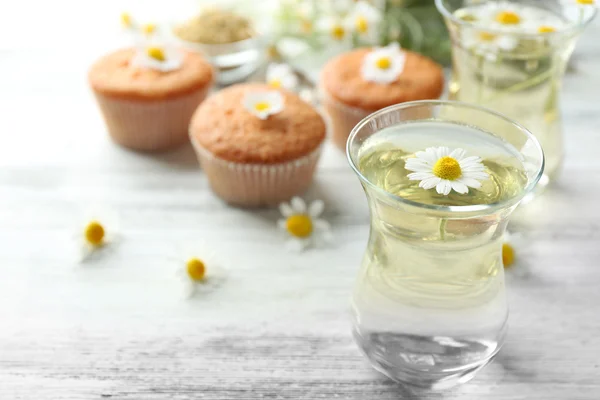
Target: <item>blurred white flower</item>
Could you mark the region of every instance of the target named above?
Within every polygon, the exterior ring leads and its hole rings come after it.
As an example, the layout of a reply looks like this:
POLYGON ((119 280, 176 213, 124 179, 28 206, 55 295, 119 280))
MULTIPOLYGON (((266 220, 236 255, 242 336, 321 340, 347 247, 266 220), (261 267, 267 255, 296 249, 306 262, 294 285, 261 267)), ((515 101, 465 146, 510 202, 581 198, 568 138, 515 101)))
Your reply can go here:
POLYGON ((490 61, 494 61, 498 59, 498 54, 503 51, 507 52, 514 50, 520 42, 516 36, 508 34, 502 34, 502 35, 476 29, 464 31, 465 36, 464 43, 467 48, 470 48, 490 61))
POLYGON ((361 72, 363 79, 378 83, 387 84, 395 81, 402 72, 405 64, 405 55, 396 42, 385 47, 375 49, 367 54, 364 60, 361 68, 361 72))
POLYGON ((249 93, 244 97, 243 102, 244 107, 252 114, 263 120, 267 119, 271 115, 281 112, 284 107, 284 99, 280 92, 276 91, 267 91, 265 92, 255 92, 249 93))
POLYGON ((132 60, 132 64, 139 67, 158 70, 164 72, 172 71, 178 69, 182 66, 184 55, 180 50, 169 44, 153 40, 142 40, 137 47, 137 50, 132 60))
POLYGON ((378 38, 378 26, 382 19, 382 12, 370 4, 364 1, 358 1, 355 6, 346 19, 347 25, 349 27, 356 33, 363 43, 375 43, 378 38))
POLYGON ((346 21, 341 18, 333 16, 328 16, 319 20, 317 24, 318 30, 327 37, 329 43, 339 46, 351 46, 351 30, 347 25, 346 21))
POLYGON ((223 265, 221 258, 217 256, 213 246, 201 242, 193 245, 187 245, 182 258, 178 257, 177 274, 182 283, 184 296, 189 298, 198 293, 207 293, 219 287, 227 279, 227 271, 223 265))
POLYGON ((266 76, 266 83, 273 88, 277 89, 282 88, 289 90, 294 90, 298 84, 298 79, 296 75, 290 66, 286 64, 282 64, 272 63, 267 67, 266 76))
POLYGON ((299 197, 293 197, 289 203, 284 203, 280 204, 279 208, 283 218, 278 221, 279 228, 288 235, 287 247, 290 250, 299 252, 322 241, 331 241, 331 228, 328 222, 319 218, 324 209, 324 203, 320 200, 313 201, 309 206, 299 197))
POLYGON ((119 219, 115 211, 107 207, 93 206, 83 212, 79 219, 74 235, 75 241, 76 258, 79 262, 83 262, 96 252, 115 241, 118 237, 119 223, 119 219))

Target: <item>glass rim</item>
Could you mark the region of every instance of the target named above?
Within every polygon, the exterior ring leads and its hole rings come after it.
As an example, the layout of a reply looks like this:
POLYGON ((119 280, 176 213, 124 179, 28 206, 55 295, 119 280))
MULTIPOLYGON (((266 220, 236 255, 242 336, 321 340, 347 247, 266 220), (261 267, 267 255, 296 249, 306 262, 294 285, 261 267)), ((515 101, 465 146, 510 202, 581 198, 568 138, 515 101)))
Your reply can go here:
MULTIPOLYGON (((435 0, 436 7, 443 17, 448 19, 459 26, 484 30, 492 34, 500 35, 517 36, 529 38, 533 38, 540 37, 541 33, 519 32, 507 32, 499 29, 479 27, 467 21, 465 21, 455 16, 453 12, 446 7, 445 2, 448 0, 435 0)), ((544 33, 542 37, 559 37, 580 32, 594 19, 598 11, 598 7, 594 5, 591 6, 593 10, 590 16, 584 20, 565 29, 552 32, 544 33)), ((514 1, 509 0, 510 3, 514 3, 514 1)))
MULTIPOLYGON (((362 182, 382 196, 391 200, 414 207, 427 210, 457 214, 467 214, 481 212, 488 213, 495 210, 508 208, 516 204, 533 190, 543 175, 545 164, 545 156, 541 145, 535 136, 521 124, 491 109, 477 105, 458 101, 442 100, 421 100, 401 103, 384 108, 373 113, 361 120, 351 131, 346 144, 346 156, 351 167, 362 182), (424 105, 429 106, 455 106, 480 111, 501 119, 514 126, 533 142, 541 158, 541 162, 533 179, 529 180, 527 184, 519 194, 499 202, 462 206, 447 206, 426 204, 406 199, 402 197, 388 192, 376 185, 363 175, 352 155, 351 147, 355 138, 365 125, 383 115, 396 111, 424 105)), ((481 130, 479 127, 473 128, 481 130)))

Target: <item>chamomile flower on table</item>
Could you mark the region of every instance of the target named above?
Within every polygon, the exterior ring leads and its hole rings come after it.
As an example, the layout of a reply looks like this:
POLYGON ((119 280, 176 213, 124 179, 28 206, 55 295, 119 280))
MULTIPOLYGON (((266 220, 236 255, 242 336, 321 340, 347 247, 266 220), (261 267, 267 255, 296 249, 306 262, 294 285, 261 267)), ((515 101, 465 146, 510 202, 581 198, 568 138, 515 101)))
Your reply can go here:
POLYGON ((504 235, 502 249, 502 256, 503 266, 506 272, 519 277, 526 277, 530 272, 529 265, 527 260, 530 256, 530 243, 522 233, 509 233, 507 230, 504 235))
POLYGON ((367 2, 363 1, 358 1, 352 10, 346 18, 346 22, 347 26, 352 28, 353 31, 358 37, 362 43, 375 43, 378 38, 378 27, 383 17, 381 11, 367 2))
POLYGON ((396 42, 385 47, 377 48, 367 54, 364 59, 361 69, 361 75, 365 80, 383 84, 394 82, 402 72, 404 68, 406 58, 404 53, 396 42))
POLYGON ((75 249, 76 258, 79 262, 83 262, 88 259, 93 255, 108 246, 114 244, 118 237, 119 225, 119 219, 117 213, 113 210, 107 207, 96 206, 83 211, 80 216, 74 235, 75 241, 74 245, 75 249))
POLYGON ((298 83, 298 78, 292 69, 288 64, 280 63, 272 63, 268 65, 266 72, 266 83, 270 86, 275 89, 283 88, 292 91, 297 87, 298 83))
POLYGON ((243 105, 245 109, 260 119, 265 120, 270 116, 278 113, 282 111, 284 106, 284 99, 280 92, 276 91, 258 91, 246 94, 243 100, 243 105))
POLYGON ((330 224, 326 221, 320 218, 324 210, 324 202, 321 200, 316 200, 307 205, 305 201, 298 197, 293 197, 289 203, 285 203, 280 204, 279 208, 283 218, 279 219, 278 224, 280 229, 286 234, 287 238, 286 246, 289 250, 299 252, 322 243, 331 241, 332 237, 330 224))
POLYGON ((448 195, 453 190, 458 193, 466 195, 471 187, 476 189, 481 187, 481 181, 489 179, 489 174, 485 172, 485 168, 480 157, 476 156, 468 156, 466 151, 459 148, 455 149, 451 149, 447 147, 430 147, 424 151, 420 151, 416 153, 414 158, 410 158, 406 160, 405 168, 412 172, 406 176, 411 180, 420 180, 419 187, 427 190, 435 188, 438 194, 448 195))
POLYGON ((215 247, 203 242, 192 245, 187 245, 180 258, 177 258, 178 262, 177 267, 177 275, 181 281, 182 295, 187 298, 197 295, 209 293, 222 285, 227 278, 227 271, 222 258, 215 247))

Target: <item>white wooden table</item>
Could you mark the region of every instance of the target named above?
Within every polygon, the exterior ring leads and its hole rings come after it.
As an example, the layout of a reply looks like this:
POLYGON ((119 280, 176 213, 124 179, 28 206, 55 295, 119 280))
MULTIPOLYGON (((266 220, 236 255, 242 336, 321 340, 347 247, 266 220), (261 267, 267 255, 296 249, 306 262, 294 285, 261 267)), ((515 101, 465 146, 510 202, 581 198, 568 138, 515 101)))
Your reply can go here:
MULTIPOLYGON (((228 207, 212 195, 190 147, 160 156, 141 155, 118 148, 109 141, 85 82, 86 69, 95 56, 114 44, 115 36, 91 33, 117 15, 122 6, 112 2, 101 10, 64 0, 38 4, 31 24, 47 29, 45 36, 4 34, 0 49, 0 360, 0 400, 130 399, 135 400, 192 399, 544 399, 600 399, 600 157, 600 73, 600 24, 595 22, 580 43, 572 72, 566 77, 563 101, 568 156, 562 179, 517 227, 524 230, 528 241, 518 267, 508 276, 511 310, 509 338, 497 360, 469 383, 447 393, 411 393, 375 373, 360 355, 349 334, 348 305, 352 283, 367 239, 369 218, 364 196, 342 153, 328 146, 307 199, 323 198, 327 206, 325 217, 333 224, 336 242, 329 248, 293 256, 284 250, 282 238, 275 225, 278 214, 276 210, 246 211, 228 207), (216 245, 231 273, 224 286, 208 295, 183 301, 172 278, 182 244, 204 239, 216 245), (78 210, 90 204, 108 205, 120 213, 121 239, 96 261, 81 267, 70 261, 70 237, 78 210), (69 28, 51 29, 61 21, 56 10, 67 4, 79 17, 69 28)), ((18 22, 4 13, 5 27, 18 28, 18 22)), ((31 2, 14 2, 20 13, 31 9, 31 2)))

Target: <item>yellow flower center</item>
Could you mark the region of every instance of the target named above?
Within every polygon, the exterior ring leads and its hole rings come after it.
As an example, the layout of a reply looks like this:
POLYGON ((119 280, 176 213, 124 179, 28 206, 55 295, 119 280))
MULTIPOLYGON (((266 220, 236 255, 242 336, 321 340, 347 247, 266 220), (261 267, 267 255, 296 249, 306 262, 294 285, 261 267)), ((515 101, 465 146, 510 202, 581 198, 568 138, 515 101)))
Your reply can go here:
POLYGON ((164 51, 159 47, 151 47, 147 48, 147 55, 152 58, 158 61, 162 62, 166 60, 166 57, 164 51))
POLYGON ((493 34, 488 32, 480 32, 479 34, 479 38, 481 41, 488 42, 492 41, 496 39, 496 35, 493 34))
POLYGON ((104 240, 105 235, 105 231, 103 226, 99 222, 95 221, 91 221, 85 228, 84 234, 86 242, 91 245, 97 247, 102 245, 104 240))
POLYGON ((541 33, 552 33, 556 31, 557 30, 553 27, 551 26, 544 26, 546 25, 538 27, 538 32, 541 33))
POLYGON ((261 112, 269 110, 270 106, 269 102, 263 101, 262 102, 258 102, 254 105, 254 109, 259 112, 261 112))
POLYGON ((303 19, 301 22, 301 31, 304 33, 308 33, 312 32, 313 26, 312 22, 311 21, 307 19, 303 19))
POLYGON ((356 29, 358 32, 363 34, 367 32, 369 27, 368 21, 363 16, 359 16, 356 18, 355 25, 356 29))
POLYGON ((595 4, 595 0, 576 0, 577 2, 578 3, 582 5, 591 5, 595 4))
POLYGON ((281 87, 281 80, 279 79, 273 79, 269 81, 269 86, 273 87, 271 88, 276 88, 276 89, 281 87))
POLYGON ((433 168, 433 174, 438 177, 442 179, 449 180, 455 180, 461 177, 462 173, 461 168, 459 163, 456 159, 446 156, 439 159, 435 164, 433 168))
POLYGON ((512 25, 519 24, 521 20, 520 16, 514 12, 510 11, 503 11, 496 15, 496 21, 502 24, 507 25, 512 25))
POLYGON ((128 28, 132 26, 132 19, 129 13, 123 12, 120 17, 121 23, 123 26, 128 28))
POLYGON ((378 59, 377 58, 376 64, 377 68, 384 70, 386 70, 390 68, 391 66, 391 59, 388 57, 382 57, 378 59))
POLYGON ((204 262, 197 258, 192 258, 187 261, 186 266, 186 270, 189 277, 194 281, 198 282, 204 280, 205 276, 206 268, 204 262))
POLYGON ((156 30, 156 25, 152 23, 147 23, 149 24, 145 24, 142 29, 143 31, 146 35, 150 35, 154 33, 156 30))
POLYGON ((312 234, 313 228, 312 220, 308 215, 302 214, 294 215, 287 218, 286 224, 286 228, 289 233, 295 237, 304 238, 308 237, 312 234))
POLYGON ((502 247, 502 257, 504 268, 508 268, 512 266, 514 264, 515 258, 515 253, 514 249, 510 244, 506 243, 504 243, 502 247))
POLYGON ((342 26, 338 24, 338 25, 333 26, 331 30, 331 36, 336 40, 342 40, 345 36, 346 32, 343 26, 342 26))

